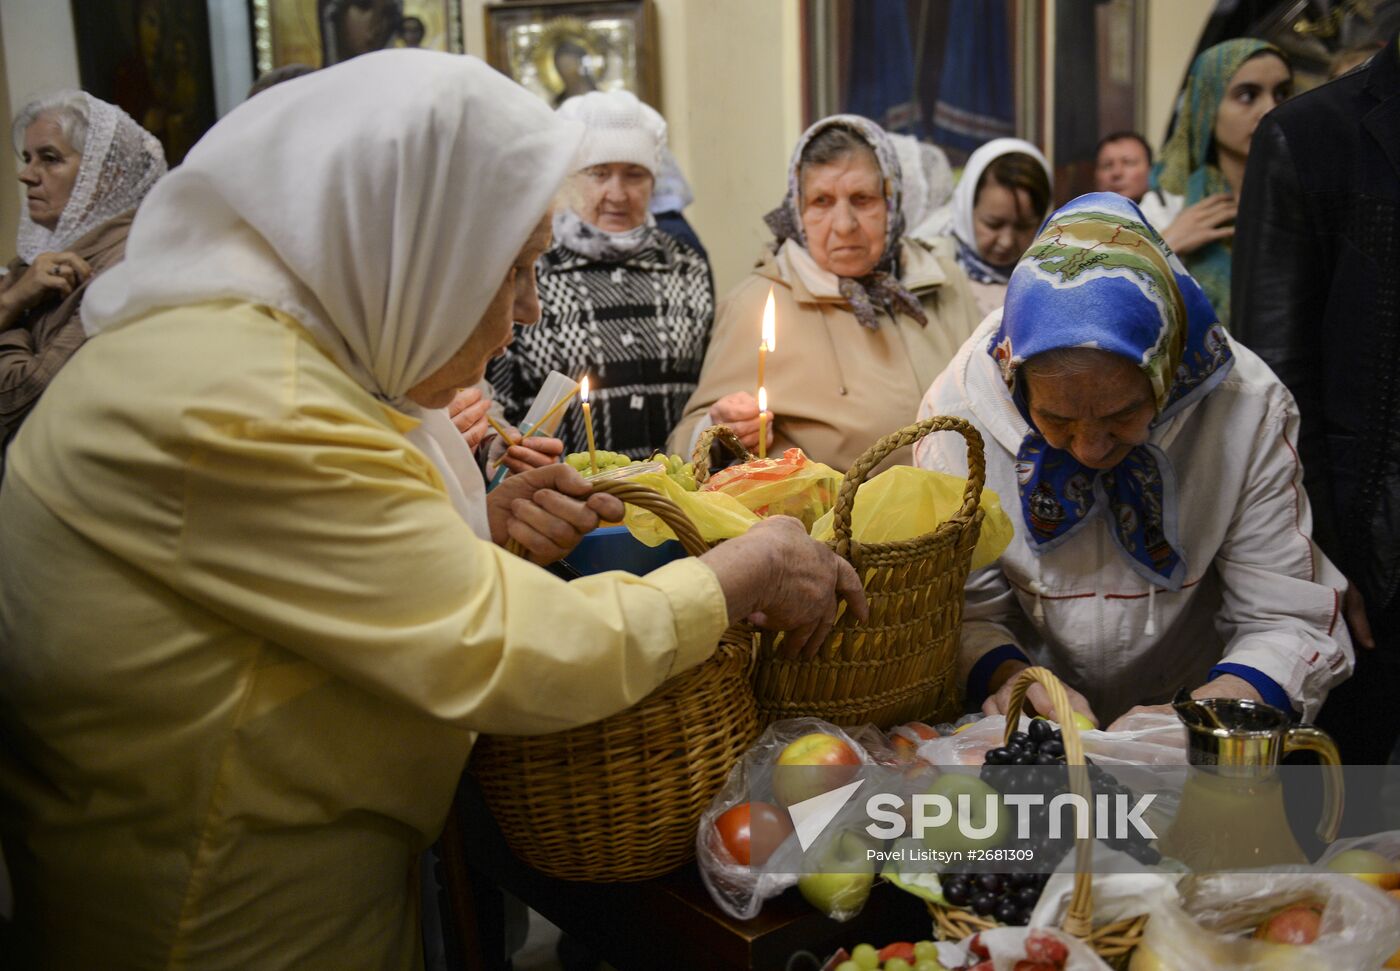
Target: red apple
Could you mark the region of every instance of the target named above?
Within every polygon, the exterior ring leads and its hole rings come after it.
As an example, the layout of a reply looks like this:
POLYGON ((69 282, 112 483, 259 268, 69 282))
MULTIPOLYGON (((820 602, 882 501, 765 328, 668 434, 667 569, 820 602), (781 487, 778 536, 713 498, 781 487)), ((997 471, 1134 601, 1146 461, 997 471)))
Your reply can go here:
POLYGON ((810 799, 844 785, 853 779, 862 763, 859 754, 843 739, 827 733, 811 733, 794 740, 779 755, 773 777, 773 789, 778 802, 785 807, 810 799))
POLYGON ((1319 935, 1322 912, 1322 907, 1314 903, 1298 903, 1281 909, 1256 928, 1254 935, 1256 939, 1285 944, 1302 945, 1314 943, 1319 935))
POLYGON ((740 865, 762 865, 794 829, 788 814, 778 807, 766 802, 739 803, 722 814, 715 823, 725 847, 740 865))
POLYGON ((939 737, 937 730, 923 722, 909 722, 892 730, 889 737, 891 747, 900 761, 909 761, 915 758, 918 746, 923 741, 939 737))

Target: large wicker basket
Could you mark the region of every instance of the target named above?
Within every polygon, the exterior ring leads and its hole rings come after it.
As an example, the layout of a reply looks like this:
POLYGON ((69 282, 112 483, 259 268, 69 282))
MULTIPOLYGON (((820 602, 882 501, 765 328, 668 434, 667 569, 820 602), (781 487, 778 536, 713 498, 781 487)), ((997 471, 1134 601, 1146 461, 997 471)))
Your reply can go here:
MULTIPOLYGON (((1148 916, 1138 915, 1093 927, 1092 864, 1093 837, 1076 840, 1076 866, 1072 895, 1062 926, 1065 931, 1085 941, 1107 962, 1116 967, 1124 967, 1141 940, 1148 916)), ((1017 727, 1027 693, 1036 682, 1047 689, 1055 714, 1059 717, 1071 790, 1090 803, 1090 786, 1080 731, 1067 714, 1072 709, 1064 686, 1049 669, 1033 667, 1021 671, 1014 685, 1006 717, 1005 742, 1009 744, 1017 727)), ((995 920, 978 915, 969 909, 929 903, 938 938, 957 941, 999 926, 995 920)))
MULTIPOLYGON (((632 708, 582 728, 543 736, 483 736, 474 748, 469 768, 478 778, 488 804, 514 855, 535 869, 561 879, 602 882, 648 879, 673 869, 693 858, 695 826, 735 763, 760 733, 750 684, 753 648, 751 634, 731 629, 710 659, 664 684, 632 708)), ((691 523, 673 503, 649 489, 622 482, 596 482, 593 487, 654 512, 674 530, 689 555, 700 555, 707 547, 691 523)))
MULTIPOLYGON (((869 621, 861 623, 843 609, 829 637, 814 658, 781 658, 776 649, 784 635, 763 634, 753 686, 763 724, 808 715, 841 725, 875 724, 884 729, 913 719, 952 721, 960 706, 954 674, 964 599, 964 586, 984 515, 978 505, 986 476, 982 437, 970 424, 959 418, 934 416, 880 439, 846 473, 835 504, 833 550, 851 563, 862 579, 870 610, 869 621), (967 442, 969 474, 960 509, 929 534, 905 541, 864 544, 851 539, 852 516, 857 488, 887 456, 937 431, 960 433, 967 442)), ((702 436, 696 451, 697 478, 708 455, 711 439, 702 436)), ((720 441, 734 449, 732 437, 717 433, 720 441)))

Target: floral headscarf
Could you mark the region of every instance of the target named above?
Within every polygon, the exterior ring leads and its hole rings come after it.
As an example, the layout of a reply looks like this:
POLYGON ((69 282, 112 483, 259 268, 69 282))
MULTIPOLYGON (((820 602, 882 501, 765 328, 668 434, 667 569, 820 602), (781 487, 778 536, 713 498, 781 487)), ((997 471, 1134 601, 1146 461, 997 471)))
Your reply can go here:
POLYGON ((887 214, 885 244, 882 257, 871 272, 860 278, 839 277, 839 288, 860 324, 871 330, 878 329, 877 305, 892 315, 902 311, 926 326, 927 318, 920 301, 899 282, 898 253, 905 226, 902 210, 902 174, 895 148, 886 132, 868 119, 853 115, 834 115, 820 121, 809 128, 798 141, 790 162, 787 193, 781 205, 766 215, 765 220, 780 247, 788 238, 807 248, 800 212, 800 172, 803 152, 813 139, 829 128, 840 127, 848 129, 868 145, 874 153, 882 175, 887 214))
POLYGON ((1028 540, 1037 553, 1063 544, 1097 514, 1109 515, 1113 539, 1138 573, 1154 585, 1179 590, 1188 568, 1177 538, 1176 480, 1167 455, 1151 443, 1138 446, 1115 468, 1100 471, 1083 465, 1068 452, 1051 447, 1031 420, 1017 375, 1021 364, 1040 353, 1064 348, 1097 348, 1137 361, 1152 386, 1157 413, 1154 424, 1162 423, 1211 392, 1227 374, 1233 362, 1227 338, 1203 292, 1132 202, 1111 192, 1084 195, 1053 213, 1012 274, 1000 328, 988 347, 1030 429, 1017 454, 1015 467, 1028 540))
MULTIPOLYGON (((1151 187, 1185 197, 1184 206, 1189 206, 1209 196, 1233 191, 1216 164, 1210 161, 1216 118, 1232 77, 1247 60, 1264 51, 1284 56, 1278 48, 1262 40, 1243 38, 1217 44, 1198 55, 1192 66, 1182 97, 1182 108, 1167 144, 1152 171, 1151 187)), ((1213 304, 1220 320, 1228 322, 1230 318, 1230 287, 1231 249, 1228 239, 1211 243, 1184 257, 1183 261, 1213 304)))
POLYGON ((16 251, 26 263, 32 264, 40 253, 64 251, 92 231, 112 219, 135 208, 167 170, 166 160, 160 143, 121 109, 85 93, 77 93, 87 104, 87 133, 77 175, 69 198, 54 229, 49 230, 33 222, 26 206, 21 206, 16 251))

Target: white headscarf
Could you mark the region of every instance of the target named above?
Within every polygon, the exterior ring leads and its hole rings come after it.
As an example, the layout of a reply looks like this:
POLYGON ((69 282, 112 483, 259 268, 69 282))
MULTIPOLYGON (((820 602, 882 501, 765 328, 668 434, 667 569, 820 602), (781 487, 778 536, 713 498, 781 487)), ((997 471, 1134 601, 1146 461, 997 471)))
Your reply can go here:
POLYGON ((210 131, 147 199, 130 230, 125 261, 94 282, 82 303, 82 321, 90 334, 134 320, 157 308, 228 298, 247 298, 296 317, 341 367, 370 393, 423 423, 407 436, 441 471, 456 510, 482 538, 488 537, 483 480, 446 411, 422 409, 404 396, 461 348, 505 279, 509 268, 570 170, 583 127, 557 118, 544 103, 475 58, 415 50, 371 53, 269 90, 237 107, 210 131))
MULTIPOLYGON (((984 171, 999 157, 1014 153, 1023 153, 1035 159, 1045 171, 1048 180, 1053 181, 1049 164, 1042 152, 1034 145, 1024 140, 1013 138, 997 138, 982 145, 972 153, 954 190, 951 202, 951 233, 976 253, 976 240, 973 218, 977 187, 984 171)), ((1043 218, 1049 212, 1040 214, 1043 218)))
POLYGON ((77 241, 106 222, 136 207, 168 169, 161 144, 120 108, 82 92, 75 92, 87 105, 87 133, 79 169, 68 201, 53 231, 33 223, 26 206, 21 206, 16 250, 25 262, 31 265, 40 253, 66 251, 77 241))

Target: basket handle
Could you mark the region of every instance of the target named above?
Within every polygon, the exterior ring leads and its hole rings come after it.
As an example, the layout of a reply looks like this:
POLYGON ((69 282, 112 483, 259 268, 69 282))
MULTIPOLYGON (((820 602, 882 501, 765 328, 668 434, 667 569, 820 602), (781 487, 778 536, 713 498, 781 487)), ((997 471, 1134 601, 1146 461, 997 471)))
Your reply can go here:
POLYGON ((717 442, 725 447, 744 463, 754 460, 756 456, 749 452, 737 435, 729 426, 721 424, 708 426, 698 437, 692 456, 692 463, 697 484, 704 484, 710 476, 710 454, 713 445, 717 442))
POLYGON ((963 436, 967 445, 968 475, 961 508, 955 516, 970 520, 976 513, 985 482, 985 456, 982 436, 970 423, 960 418, 947 416, 932 416, 881 438, 856 460, 843 479, 834 508, 834 541, 837 554, 849 560, 853 510, 856 492, 871 471, 894 451, 913 444, 936 431, 955 431, 963 436))
POLYGON ((1069 906, 1062 925, 1066 932, 1080 938, 1087 936, 1092 930, 1092 892, 1093 804, 1080 729, 1074 724, 1071 707, 1066 689, 1058 677, 1047 668, 1037 666, 1020 670, 1014 683, 1006 715, 1005 743, 1009 743, 1017 727, 1027 694, 1033 684, 1040 683, 1049 693, 1054 714, 1059 717, 1071 792, 1083 799, 1088 808, 1088 839, 1080 838, 1076 829, 1076 860, 1074 884, 1069 906))
MULTIPOLYGON (((648 487, 623 480, 599 480, 591 483, 594 494, 607 493, 615 496, 624 502, 653 513, 674 532, 687 554, 697 557, 709 551, 709 546, 684 511, 663 495, 648 487)), ((506 550, 520 557, 526 556, 525 548, 512 538, 505 545, 506 550)))

